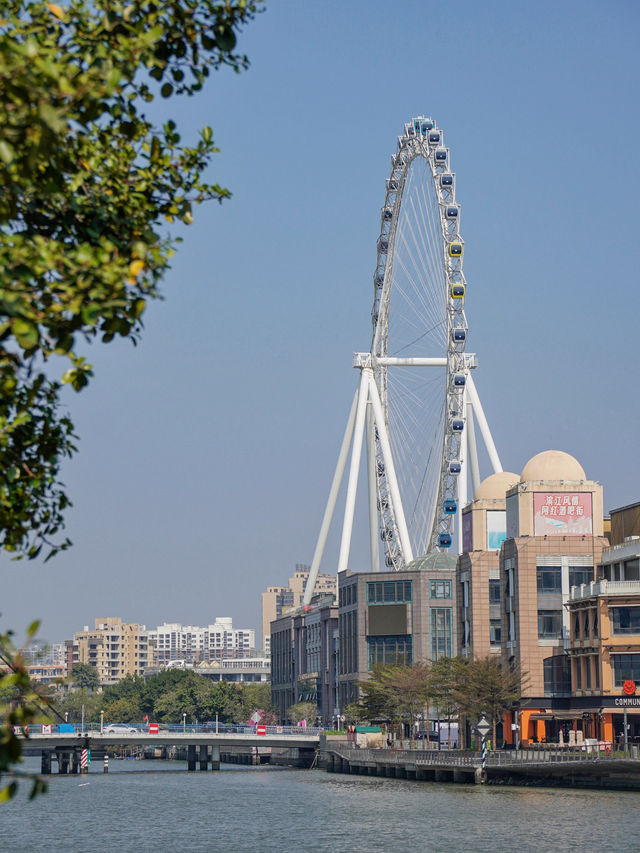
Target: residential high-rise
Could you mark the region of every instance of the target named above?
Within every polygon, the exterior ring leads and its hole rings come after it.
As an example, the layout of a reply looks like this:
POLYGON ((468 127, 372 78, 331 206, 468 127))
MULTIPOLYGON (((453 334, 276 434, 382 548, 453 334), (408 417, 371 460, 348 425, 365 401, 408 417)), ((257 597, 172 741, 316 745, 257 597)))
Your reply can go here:
POLYGON ((186 626, 176 623, 165 623, 154 630, 148 632, 154 643, 156 654, 156 664, 162 666, 172 661, 181 660, 189 664, 251 657, 255 652, 255 631, 251 629, 234 629, 230 617, 216 617, 214 623, 204 627, 194 626, 186 626))
POLYGON ((100 684, 104 686, 116 683, 127 675, 142 675, 145 669, 153 663, 153 645, 150 641, 149 633, 144 625, 123 623, 120 617, 96 618, 94 630, 89 630, 87 625, 82 632, 74 633, 74 639, 66 642, 67 650, 67 658, 71 668, 76 663, 88 664, 96 668, 100 684))

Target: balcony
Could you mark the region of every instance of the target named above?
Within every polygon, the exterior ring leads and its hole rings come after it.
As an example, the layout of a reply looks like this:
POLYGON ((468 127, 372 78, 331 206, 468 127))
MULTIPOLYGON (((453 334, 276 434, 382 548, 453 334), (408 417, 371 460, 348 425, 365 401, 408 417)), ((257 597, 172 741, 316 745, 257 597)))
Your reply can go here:
POLYGON ((630 581, 612 581, 602 580, 600 581, 582 585, 571 588, 570 601, 578 601, 601 596, 640 596, 640 581, 636 580, 630 581))

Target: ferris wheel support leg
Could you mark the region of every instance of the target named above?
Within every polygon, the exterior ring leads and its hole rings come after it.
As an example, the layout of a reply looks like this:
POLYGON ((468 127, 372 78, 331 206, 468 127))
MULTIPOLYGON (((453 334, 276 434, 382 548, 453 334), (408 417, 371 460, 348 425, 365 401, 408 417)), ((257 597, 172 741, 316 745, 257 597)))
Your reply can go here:
POLYGON ((376 423, 385 466, 385 472, 388 480, 392 502, 405 563, 411 562, 414 558, 411 546, 398 484, 395 471, 387 429, 378 390, 373 375, 373 371, 369 368, 364 368, 363 373, 367 377, 373 410, 376 423))
POLYGON ((303 604, 308 605, 312 597, 319 569, 323 556, 327 538, 334 512, 340 487, 346 466, 346 462, 353 435, 358 397, 358 389, 356 389, 346 427, 324 515, 303 597, 303 604))
POLYGON ((346 499, 342 535, 338 564, 338 573, 347 569, 350 549, 359 471, 362 452, 363 435, 369 388, 369 381, 364 369, 361 374, 355 422, 354 427, 349 476, 346 499))
POLYGON ((472 491, 472 499, 474 498, 480 483, 479 467, 473 410, 473 407, 466 394, 466 403, 465 407, 466 421, 467 444, 469 465, 469 469, 472 491))
POLYGON ((369 504, 370 545, 371 559, 371 571, 379 571, 380 566, 379 557, 378 532, 377 499, 376 459, 375 446, 375 420, 372 414, 372 407, 370 399, 367 405, 366 423, 368 488, 369 504))
POLYGON ((502 472, 503 470, 481 403, 471 373, 467 375, 466 387, 468 390, 469 398, 473 408, 493 469, 494 473, 502 472))

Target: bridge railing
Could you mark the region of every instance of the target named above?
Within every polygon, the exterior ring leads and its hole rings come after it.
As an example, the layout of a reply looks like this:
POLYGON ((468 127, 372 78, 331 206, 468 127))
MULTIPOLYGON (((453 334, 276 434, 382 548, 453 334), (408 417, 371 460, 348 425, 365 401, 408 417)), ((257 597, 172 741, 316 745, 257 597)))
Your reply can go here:
MULTIPOLYGON (((174 724, 159 724, 159 733, 190 734, 233 734, 252 735, 263 734, 267 736, 317 736, 323 733, 324 729, 313 727, 285 726, 236 725, 211 722, 193 724, 186 723, 174 724)), ((109 729, 109 723, 105 722, 102 726, 99 722, 85 723, 68 722, 53 724, 33 724, 28 727, 14 727, 17 734, 28 735, 48 734, 46 735, 83 733, 92 734, 99 734, 103 731, 108 734, 116 733, 123 736, 150 733, 148 722, 125 724, 135 731, 122 731, 115 732, 109 729)))

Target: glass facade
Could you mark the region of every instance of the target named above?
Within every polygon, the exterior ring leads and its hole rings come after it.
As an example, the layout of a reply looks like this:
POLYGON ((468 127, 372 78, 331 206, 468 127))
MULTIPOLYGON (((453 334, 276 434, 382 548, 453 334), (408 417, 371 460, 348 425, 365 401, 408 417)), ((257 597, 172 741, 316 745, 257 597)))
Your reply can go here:
POLYGON ((409 579, 404 581, 379 581, 367 583, 367 602, 370 604, 395 603, 410 603, 412 600, 412 583, 409 579))
POLYGON ((397 635, 395 636, 376 636, 367 638, 368 670, 372 670, 375 664, 392 665, 409 665, 413 662, 412 649, 412 635, 397 635))
POLYGON ((451 657, 453 653, 452 646, 452 608, 440 608, 432 607, 430 611, 431 639, 431 658, 435 660, 442 657, 451 657))

